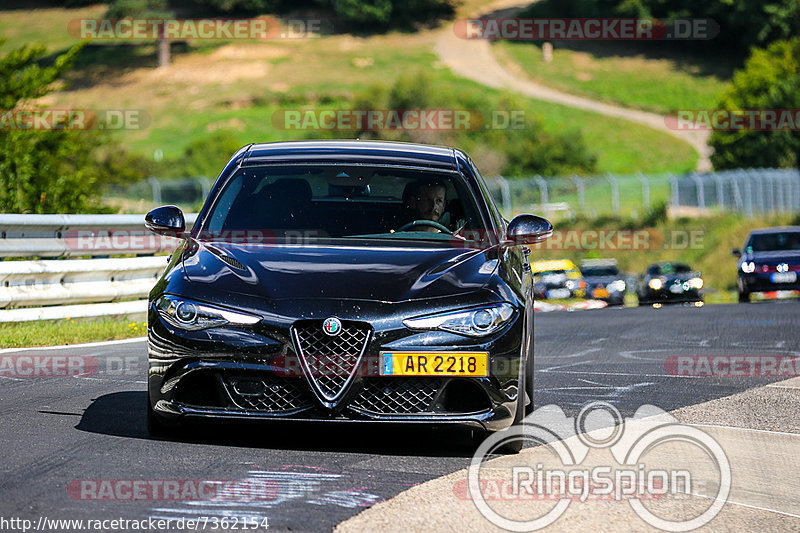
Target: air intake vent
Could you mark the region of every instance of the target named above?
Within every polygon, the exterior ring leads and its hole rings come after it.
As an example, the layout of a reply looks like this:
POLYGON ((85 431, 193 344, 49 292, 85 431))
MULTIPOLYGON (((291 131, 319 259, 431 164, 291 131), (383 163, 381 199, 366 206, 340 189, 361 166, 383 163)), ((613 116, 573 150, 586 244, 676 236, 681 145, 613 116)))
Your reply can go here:
POLYGON ((235 258, 224 255, 219 255, 220 259, 227 263, 231 267, 242 270, 246 270, 244 266, 237 260, 235 258))
POLYGON ((417 414, 431 411, 433 403, 444 381, 440 378, 411 378, 393 377, 391 378, 368 378, 363 380, 363 389, 355 399, 350 403, 350 408, 370 414, 391 415, 417 414))
POLYGON ((292 328, 297 352, 300 357, 306 374, 313 389, 324 405, 331 407, 342 395, 354 375, 367 344, 371 330, 369 325, 361 322, 343 321, 339 333, 333 336, 324 331, 322 321, 307 321, 292 328))

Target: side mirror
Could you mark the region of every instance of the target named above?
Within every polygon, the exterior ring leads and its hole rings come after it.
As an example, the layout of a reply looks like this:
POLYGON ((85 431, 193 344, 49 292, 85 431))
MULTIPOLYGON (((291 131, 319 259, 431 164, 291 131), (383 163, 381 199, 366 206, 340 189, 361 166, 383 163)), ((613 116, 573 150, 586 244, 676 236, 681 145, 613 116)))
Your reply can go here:
POLYGON ((159 234, 180 238, 185 230, 185 221, 183 213, 177 206, 170 205, 156 208, 149 212, 145 217, 145 227, 149 230, 159 234))
POLYGON ((504 241, 510 245, 523 245, 534 244, 542 242, 551 236, 553 232, 553 225, 547 220, 539 216, 527 214, 517 215, 508 225, 504 241))
POLYGON ((732 256, 741 257, 742 254, 740 249, 738 248, 733 248, 731 251, 732 256))

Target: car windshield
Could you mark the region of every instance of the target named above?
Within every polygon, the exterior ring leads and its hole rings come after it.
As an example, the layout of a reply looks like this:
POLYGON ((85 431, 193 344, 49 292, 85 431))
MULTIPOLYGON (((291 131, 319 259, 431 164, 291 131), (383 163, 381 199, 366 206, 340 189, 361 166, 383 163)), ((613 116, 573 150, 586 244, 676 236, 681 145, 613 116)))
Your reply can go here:
POLYGON ((616 267, 608 266, 603 267, 582 267, 581 270, 582 274, 587 277, 601 277, 616 276, 620 273, 616 267))
POLYGON ((566 270, 549 270, 545 271, 542 271, 535 274, 538 277, 562 276, 566 276, 567 272, 566 270))
POLYGON ((463 244, 467 238, 472 242, 487 235, 483 217, 464 180, 459 173, 377 166, 310 165, 306 166, 265 166, 240 169, 225 185, 205 220, 200 233, 201 238, 217 238, 238 234, 265 234, 278 240, 301 239, 383 239, 449 242, 453 244, 463 244))
POLYGON ((693 271, 688 265, 684 264, 669 264, 655 265, 651 266, 648 270, 648 274, 659 275, 681 274, 690 273, 693 271))
POLYGON ((800 250, 800 232, 781 232, 757 234, 751 235, 746 246, 747 253, 769 251, 781 251, 800 250))

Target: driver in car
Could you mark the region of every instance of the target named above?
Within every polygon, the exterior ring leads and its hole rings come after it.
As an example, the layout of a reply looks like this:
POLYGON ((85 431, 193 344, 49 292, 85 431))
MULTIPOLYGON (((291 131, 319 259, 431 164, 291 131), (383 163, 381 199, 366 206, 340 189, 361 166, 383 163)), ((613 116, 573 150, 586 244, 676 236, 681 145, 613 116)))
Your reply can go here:
MULTIPOLYGON (((440 180, 417 180, 407 185, 403 195, 403 202, 408 214, 408 222, 429 220, 433 222, 439 223, 445 210, 446 204, 446 192, 447 188, 444 182, 440 180)), ((414 231, 442 232, 432 225, 421 223, 408 227, 408 229, 414 231)))

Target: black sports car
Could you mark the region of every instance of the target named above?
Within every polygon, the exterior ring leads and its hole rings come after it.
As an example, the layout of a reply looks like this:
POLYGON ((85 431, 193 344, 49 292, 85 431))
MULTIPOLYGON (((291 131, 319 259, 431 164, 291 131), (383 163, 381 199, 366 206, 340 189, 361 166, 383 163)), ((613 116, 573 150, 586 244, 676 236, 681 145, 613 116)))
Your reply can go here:
POLYGON ((745 243, 743 251, 735 249, 731 252, 739 258, 737 283, 740 302, 748 302, 752 292, 764 292, 780 290, 800 290, 800 226, 757 229, 751 232, 745 243))
POLYGON ((639 304, 650 304, 688 302, 693 302, 701 305, 703 301, 703 294, 702 289, 704 284, 701 274, 693 270, 687 264, 663 262, 650 265, 639 281, 637 289, 639 304))
POLYGON ((459 424, 474 429, 478 437, 520 421, 533 399, 533 292, 525 245, 542 241, 552 233, 552 224, 540 217, 522 214, 508 223, 502 218, 471 158, 457 149, 400 143, 352 141, 314 141, 248 145, 235 154, 219 176, 191 232, 185 232, 182 212, 174 206, 159 207, 146 216, 146 227, 156 232, 184 237, 150 295, 148 323, 149 355, 148 427, 155 434, 175 429, 179 422, 195 418, 266 420, 272 419, 459 424))
POLYGON ((624 296, 627 289, 627 285, 624 274, 620 271, 615 260, 597 259, 591 259, 582 261, 580 268, 583 278, 587 285, 586 293, 589 298, 605 301, 610 305, 624 305, 624 296))

